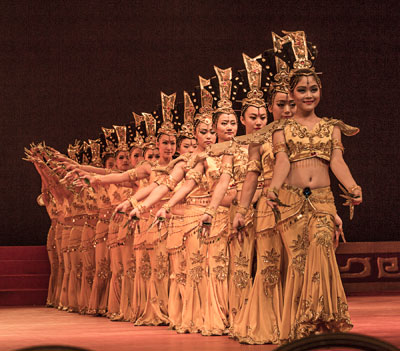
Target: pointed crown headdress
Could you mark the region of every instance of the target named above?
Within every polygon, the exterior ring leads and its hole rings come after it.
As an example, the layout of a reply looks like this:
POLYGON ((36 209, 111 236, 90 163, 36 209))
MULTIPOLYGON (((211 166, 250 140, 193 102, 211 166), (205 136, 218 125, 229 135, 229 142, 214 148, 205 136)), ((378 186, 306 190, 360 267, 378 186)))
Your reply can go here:
POLYGON ((118 145, 116 149, 116 152, 125 151, 129 151, 129 146, 127 142, 127 127, 125 126, 119 126, 113 125, 113 127, 116 133, 118 141, 118 145))
POLYGON ((91 151, 91 156, 92 154, 91 160, 91 164, 98 167, 102 167, 101 154, 100 149, 101 151, 100 143, 100 139, 97 139, 95 140, 90 139, 88 140, 91 151))
POLYGON ((232 68, 223 69, 217 68, 219 67, 214 66, 217 75, 219 86, 219 100, 217 103, 217 108, 213 113, 220 113, 235 114, 235 113, 232 107, 231 95, 232 87, 232 68))
POLYGON ((302 75, 313 75, 316 79, 318 85, 321 89, 321 82, 315 71, 314 62, 318 53, 316 46, 311 43, 306 41, 306 36, 304 31, 295 31, 291 32, 287 31, 281 31, 286 35, 282 38, 280 48, 276 51, 276 56, 283 60, 290 68, 289 79, 303 69, 302 75), (305 73, 304 70, 308 71, 310 73, 305 73))
POLYGON ((80 147, 80 142, 77 140, 75 140, 74 144, 69 144, 67 151, 68 155, 69 158, 77 162, 78 160, 77 155, 79 152, 81 145, 80 147))
POLYGON ((85 140, 82 144, 81 149, 81 153, 80 164, 85 165, 89 165, 90 163, 88 156, 88 151, 89 153, 90 147, 89 145, 85 140))
POLYGON ((177 133, 174 127, 173 120, 174 114, 173 116, 174 106, 175 108, 176 93, 174 93, 170 95, 167 95, 161 91, 162 113, 163 122, 157 132, 158 135, 163 134, 171 136, 175 136, 178 134, 177 133))
POLYGON ((177 123, 180 124, 180 128, 178 133, 178 137, 183 138, 195 139, 194 138, 194 117, 196 110, 192 101, 189 94, 185 91, 184 92, 184 96, 183 119, 183 123, 179 122, 177 123))
POLYGON ((212 113, 214 112, 213 105, 213 97, 210 92, 205 88, 211 84, 210 79, 206 79, 200 76, 199 77, 201 107, 200 105, 199 111, 194 117, 194 125, 198 126, 198 123, 203 123, 207 125, 212 125, 212 113))
POLYGON ((260 59, 261 55, 256 56, 255 58, 251 58, 243 53, 243 58, 245 65, 246 69, 249 88, 249 91, 246 98, 242 100, 242 110, 249 106, 254 106, 258 108, 267 106, 263 97, 263 93, 260 89, 261 87, 262 69, 262 65, 256 59, 260 59))
POLYGON ((104 135, 105 145, 104 150, 102 156, 103 157, 107 154, 115 153, 116 149, 114 142, 112 140, 112 136, 114 132, 115 132, 113 128, 108 128, 102 127, 103 135, 104 135))

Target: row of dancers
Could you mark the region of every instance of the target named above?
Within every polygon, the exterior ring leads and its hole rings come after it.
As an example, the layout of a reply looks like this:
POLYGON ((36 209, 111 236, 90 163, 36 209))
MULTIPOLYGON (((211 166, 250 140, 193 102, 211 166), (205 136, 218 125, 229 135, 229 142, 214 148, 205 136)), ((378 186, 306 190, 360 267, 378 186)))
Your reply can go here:
POLYGON ((134 124, 104 128, 101 139, 68 146, 68 157, 43 143, 26 148, 26 159, 34 164, 43 181, 38 203, 45 206, 52 221, 47 240, 51 271, 47 304, 66 311, 107 317, 114 321, 129 321, 137 325, 168 325, 179 333, 200 333, 204 335, 229 335, 240 342, 249 344, 284 343, 313 334, 350 330, 352 326, 335 256, 335 249, 342 224, 337 214, 330 186, 329 168, 340 182, 352 217, 355 205, 362 203, 362 190, 353 178, 343 158, 342 133, 350 137, 359 131, 338 119, 317 117, 315 110, 321 98, 321 81, 313 66, 317 53, 316 47, 306 41, 305 32, 286 32, 281 36, 273 33, 273 48, 254 58, 243 54, 245 70, 220 69, 215 67, 216 77, 210 80, 200 78, 200 86, 191 93, 184 92, 184 104, 175 105, 175 95, 161 94, 162 106, 152 113, 134 114, 134 124), (237 136, 239 126, 245 127, 245 135, 237 136), (274 120, 267 125, 269 114, 274 120))

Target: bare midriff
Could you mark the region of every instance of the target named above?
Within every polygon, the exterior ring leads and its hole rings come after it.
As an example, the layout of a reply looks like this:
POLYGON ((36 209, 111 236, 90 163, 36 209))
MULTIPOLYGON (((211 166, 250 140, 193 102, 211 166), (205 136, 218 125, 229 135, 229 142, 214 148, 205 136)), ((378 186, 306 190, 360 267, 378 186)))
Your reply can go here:
POLYGON ((291 163, 290 170, 289 174, 285 182, 289 185, 301 188, 309 187, 310 189, 314 189, 328 186, 330 185, 329 168, 329 163, 326 161, 316 157, 307 159, 294 162, 291 163))

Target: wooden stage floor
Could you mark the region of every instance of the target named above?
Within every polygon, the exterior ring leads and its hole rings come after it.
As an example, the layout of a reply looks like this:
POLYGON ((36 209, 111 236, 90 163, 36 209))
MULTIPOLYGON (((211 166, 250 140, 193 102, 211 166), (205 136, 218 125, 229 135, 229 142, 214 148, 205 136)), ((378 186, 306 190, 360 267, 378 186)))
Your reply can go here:
MULTIPOLYGON (((0 307, 0 351, 7 351, 30 346, 56 344, 68 345, 81 347, 96 351, 107 351, 114 350, 118 351, 135 350, 188 351, 257 350, 274 350, 276 345, 266 345, 256 346, 242 345, 224 336, 204 337, 200 335, 179 335, 165 327, 135 327, 131 324, 126 322, 112 322, 104 318, 77 315, 59 311, 51 308, 37 307, 0 307)), ((353 332, 374 336, 400 347, 400 294, 369 296, 349 296, 349 307, 354 327, 353 332)))

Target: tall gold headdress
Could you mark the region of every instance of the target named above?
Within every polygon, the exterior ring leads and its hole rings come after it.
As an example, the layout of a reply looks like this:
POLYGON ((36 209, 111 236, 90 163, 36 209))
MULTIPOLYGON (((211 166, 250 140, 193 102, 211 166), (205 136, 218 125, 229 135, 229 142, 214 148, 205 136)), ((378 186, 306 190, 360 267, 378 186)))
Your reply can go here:
POLYGON ((306 41, 306 36, 304 31, 296 31, 290 32, 286 31, 282 31, 285 35, 284 37, 277 40, 278 44, 277 45, 276 56, 286 63, 290 70, 288 81, 297 72, 302 69, 308 69, 309 73, 304 75, 315 75, 317 83, 321 88, 321 83, 315 72, 314 64, 317 54, 317 47, 306 41))
POLYGON ((91 164, 95 166, 100 167, 102 166, 101 156, 100 147, 100 139, 97 139, 95 140, 90 139, 88 140, 91 151, 91 164))
POLYGON ((79 152, 81 145, 80 147, 80 142, 77 140, 75 140, 74 145, 70 144, 69 145, 67 150, 68 156, 71 159, 77 162, 78 160, 77 156, 79 152))
POLYGON ((232 87, 232 68, 225 69, 221 69, 215 66, 214 66, 217 76, 219 84, 219 100, 217 103, 217 108, 214 113, 223 112, 221 113, 233 114, 235 113, 232 107, 231 95, 232 87))
POLYGON ((142 115, 142 121, 144 122, 146 131, 146 135, 147 135, 145 139, 144 149, 155 149, 157 140, 156 135, 156 120, 152 114, 143 112, 142 115))
POLYGON ((268 56, 275 62, 269 62, 269 70, 272 74, 273 78, 269 87, 268 94, 268 104, 272 106, 274 99, 275 95, 279 92, 287 94, 289 91, 289 66, 282 59, 277 56, 277 54, 282 52, 282 48, 284 44, 289 42, 289 38, 287 36, 281 37, 272 31, 273 49, 273 55, 268 56))
POLYGON ((105 154, 110 153, 114 153, 116 150, 115 145, 112 140, 112 136, 115 131, 114 129, 113 129, 102 127, 102 129, 105 141, 105 146, 104 151, 102 155, 103 158, 105 154))
POLYGON ((246 68, 249 87, 249 91, 246 98, 242 100, 242 109, 247 106, 254 106, 258 108, 267 106, 263 97, 263 93, 260 89, 261 87, 262 69, 262 65, 256 60, 261 58, 261 55, 256 56, 255 58, 251 58, 243 53, 243 58, 246 68))
POLYGON ((178 134, 177 133, 174 127, 173 120, 173 113, 175 105, 176 96, 176 92, 170 95, 166 95, 165 93, 161 92, 162 112, 163 122, 157 132, 157 134, 164 134, 172 136, 176 136, 178 134))
MULTIPOLYGON (((198 112, 194 116, 194 126, 201 122, 207 125, 212 125, 212 113, 214 112, 213 105, 213 98, 212 94, 208 91, 206 87, 210 86, 211 82, 210 79, 206 79, 200 76, 199 77, 199 86, 200 106, 195 106, 198 107, 198 112)), ((195 96, 197 93, 191 93, 195 96)))
POLYGON ((136 135, 134 139, 133 143, 131 143, 131 147, 144 149, 145 145, 145 138, 147 134, 147 130, 142 130, 142 128, 141 123, 144 122, 144 116, 142 115, 136 114, 135 112, 131 112, 134 118, 134 127, 136 135))
POLYGON ((129 151, 129 146, 127 142, 127 130, 126 126, 119 126, 113 125, 115 131, 117 136, 118 141, 118 145, 116 151, 116 152, 123 151, 129 151))
POLYGON ((184 98, 183 119, 183 123, 179 122, 178 123, 180 126, 178 134, 178 137, 182 137, 192 139, 194 139, 194 117, 196 110, 192 101, 189 94, 185 91, 184 92, 184 98))
POLYGON ((293 53, 295 57, 295 61, 293 64, 293 69, 312 68, 312 63, 309 59, 308 51, 305 32, 303 31, 296 31, 292 32, 286 31, 282 31, 288 38, 291 43, 292 43, 293 53))

